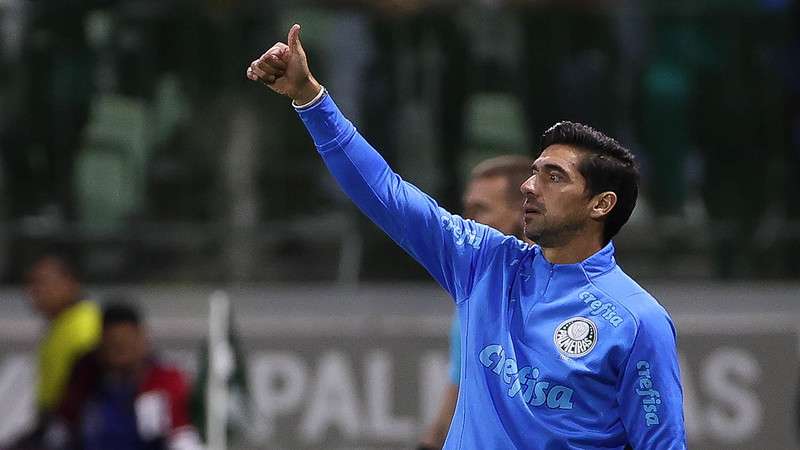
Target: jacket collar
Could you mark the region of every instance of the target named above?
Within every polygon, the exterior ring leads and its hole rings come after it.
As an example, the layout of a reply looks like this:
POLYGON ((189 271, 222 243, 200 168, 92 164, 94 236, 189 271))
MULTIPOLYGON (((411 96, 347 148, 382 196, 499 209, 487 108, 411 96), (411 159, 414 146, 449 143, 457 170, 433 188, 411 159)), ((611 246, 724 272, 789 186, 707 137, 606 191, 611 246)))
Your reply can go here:
POLYGON ((537 245, 534 246, 535 256, 535 264, 541 264, 546 268, 555 272, 566 274, 584 275, 590 279, 612 270, 616 266, 615 253, 615 247, 611 241, 607 245, 586 259, 578 263, 570 264, 555 264, 551 263, 545 258, 541 248, 537 245))

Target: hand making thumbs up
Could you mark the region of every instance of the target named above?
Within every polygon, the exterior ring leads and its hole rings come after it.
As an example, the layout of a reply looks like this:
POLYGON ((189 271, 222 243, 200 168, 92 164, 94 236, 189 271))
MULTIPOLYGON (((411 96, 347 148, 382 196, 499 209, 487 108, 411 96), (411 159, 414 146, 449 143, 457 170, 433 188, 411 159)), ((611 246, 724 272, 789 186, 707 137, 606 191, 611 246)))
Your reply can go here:
POLYGON ((260 81, 277 93, 288 96, 298 105, 306 104, 315 98, 322 88, 310 72, 305 52, 300 41, 300 25, 294 24, 289 31, 287 41, 288 45, 280 42, 274 45, 260 57, 252 62, 247 70, 247 77, 254 81, 260 81))

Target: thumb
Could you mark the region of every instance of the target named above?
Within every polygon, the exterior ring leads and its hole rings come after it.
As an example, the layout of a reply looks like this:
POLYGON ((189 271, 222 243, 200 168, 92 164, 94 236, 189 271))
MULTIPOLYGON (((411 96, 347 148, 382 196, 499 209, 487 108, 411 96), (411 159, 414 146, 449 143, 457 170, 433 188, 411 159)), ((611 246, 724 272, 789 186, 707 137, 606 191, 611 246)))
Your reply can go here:
POLYGON ((300 40, 300 34, 301 26, 298 24, 294 24, 289 31, 288 37, 287 41, 290 53, 295 54, 299 54, 303 53, 303 49, 300 40))

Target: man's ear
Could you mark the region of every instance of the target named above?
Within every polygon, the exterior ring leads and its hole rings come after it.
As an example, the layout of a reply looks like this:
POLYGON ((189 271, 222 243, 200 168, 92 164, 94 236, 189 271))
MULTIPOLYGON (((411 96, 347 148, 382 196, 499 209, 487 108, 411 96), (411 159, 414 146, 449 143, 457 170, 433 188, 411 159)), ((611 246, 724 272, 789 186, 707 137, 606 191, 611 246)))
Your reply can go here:
POLYGON ((615 206, 617 202, 617 195, 611 191, 605 191, 594 196, 590 213, 590 217, 594 219, 601 219, 609 214, 615 206))

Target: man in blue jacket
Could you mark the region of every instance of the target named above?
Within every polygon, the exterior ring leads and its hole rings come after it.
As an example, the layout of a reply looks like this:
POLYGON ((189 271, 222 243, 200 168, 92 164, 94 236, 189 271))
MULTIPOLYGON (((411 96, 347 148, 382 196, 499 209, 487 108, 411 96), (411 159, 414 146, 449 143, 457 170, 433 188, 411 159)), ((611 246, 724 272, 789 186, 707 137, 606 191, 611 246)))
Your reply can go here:
POLYGON ((627 444, 638 449, 685 449, 685 436, 675 330, 666 311, 615 264, 612 239, 633 212, 638 192, 638 172, 631 153, 614 140, 586 126, 568 122, 557 123, 544 134, 541 155, 534 161, 530 178, 523 183, 525 236, 538 244, 534 246, 443 210, 435 201, 396 174, 341 113, 323 87, 311 75, 299 37, 300 25, 293 25, 286 44, 277 43, 248 67, 246 75, 291 98, 328 168, 358 207, 429 271, 455 301, 461 326, 461 366, 459 400, 445 445, 445 449, 623 449, 627 444))

